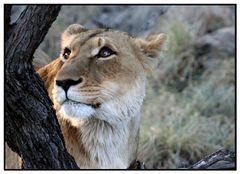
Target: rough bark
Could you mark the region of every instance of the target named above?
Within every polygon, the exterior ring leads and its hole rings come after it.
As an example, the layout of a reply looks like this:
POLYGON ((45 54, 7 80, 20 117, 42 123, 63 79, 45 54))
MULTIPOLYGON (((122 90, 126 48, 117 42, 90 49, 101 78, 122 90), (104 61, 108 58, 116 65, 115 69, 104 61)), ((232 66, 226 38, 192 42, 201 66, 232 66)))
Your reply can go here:
POLYGON ((10 19, 11 13, 12 5, 5 5, 4 8, 4 23, 5 37, 4 36, 5 40, 6 41, 8 37, 6 33, 8 33, 10 27, 10 23, 11 17, 10 19))
MULTIPOLYGON (((23 160, 23 168, 28 169, 76 169, 78 168, 72 156, 67 152, 62 134, 53 108, 52 107, 51 102, 40 78, 35 72, 32 65, 32 58, 34 52, 45 36, 52 23, 56 18, 60 10, 60 6, 56 5, 29 5, 22 13, 14 25, 12 25, 10 29, 5 28, 5 84, 5 100, 4 104, 5 114, 4 122, 5 126, 5 140, 11 149, 19 154, 19 155, 23 160)), ((8 5, 5 5, 5 20, 5 25, 9 26, 9 9, 8 5)))
POLYGON ((196 163, 190 166, 185 168, 180 168, 183 169, 223 169, 227 170, 232 169, 236 169, 236 157, 234 152, 229 150, 223 149, 221 149, 205 157, 196 163))

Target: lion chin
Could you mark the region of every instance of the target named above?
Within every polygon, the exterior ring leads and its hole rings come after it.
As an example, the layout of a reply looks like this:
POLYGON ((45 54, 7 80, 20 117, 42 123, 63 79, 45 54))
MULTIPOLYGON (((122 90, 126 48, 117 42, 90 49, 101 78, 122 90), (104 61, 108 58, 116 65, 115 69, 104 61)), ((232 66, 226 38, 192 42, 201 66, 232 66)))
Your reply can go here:
POLYGON ((86 119, 87 119, 93 116, 96 111, 95 110, 91 105, 87 105, 82 103, 66 102, 64 102, 61 106, 59 112, 64 119, 68 119, 69 120, 76 126, 80 125, 79 124, 79 120, 86 119))

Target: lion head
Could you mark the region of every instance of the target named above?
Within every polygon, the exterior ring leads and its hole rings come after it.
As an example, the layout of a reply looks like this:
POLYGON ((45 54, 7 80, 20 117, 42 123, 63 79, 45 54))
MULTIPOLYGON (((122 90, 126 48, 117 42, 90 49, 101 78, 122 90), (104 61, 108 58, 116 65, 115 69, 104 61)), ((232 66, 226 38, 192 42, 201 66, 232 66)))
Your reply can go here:
POLYGON ((123 32, 109 29, 97 29, 87 30, 82 26, 77 24, 73 24, 66 29, 62 35, 62 48, 60 56, 55 63, 54 70, 50 70, 54 74, 49 85, 51 96, 54 102, 55 107, 59 110, 62 116, 70 119, 79 118, 87 118, 92 116, 101 117, 107 121, 117 121, 124 118, 115 110, 122 110, 121 112, 127 112, 127 109, 121 109, 121 106, 126 107, 129 109, 139 107, 144 96, 144 89, 146 77, 156 64, 156 61, 164 42, 167 37, 163 34, 153 35, 145 39, 141 38, 134 38, 123 32), (103 118, 107 115, 106 112, 116 112, 115 118, 103 118))

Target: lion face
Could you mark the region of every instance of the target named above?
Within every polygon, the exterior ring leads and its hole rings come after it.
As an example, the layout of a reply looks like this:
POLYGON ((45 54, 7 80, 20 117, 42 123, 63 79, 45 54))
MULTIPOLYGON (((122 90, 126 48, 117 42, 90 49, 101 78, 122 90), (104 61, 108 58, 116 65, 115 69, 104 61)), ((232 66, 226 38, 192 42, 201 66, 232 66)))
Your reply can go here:
POLYGON ((86 30, 81 25, 73 24, 68 27, 62 36, 62 49, 60 59, 63 64, 56 74, 53 85, 52 96, 54 104, 63 116, 72 118, 88 118, 92 116, 96 116, 106 117, 99 119, 112 120, 114 118, 107 118, 106 113, 116 114, 115 118, 121 119, 118 111, 123 112, 128 112, 133 108, 140 106, 144 95, 145 82, 146 76, 151 70, 159 53, 166 36, 162 34, 149 37, 147 39, 133 38, 125 33, 113 30, 104 29, 86 30))

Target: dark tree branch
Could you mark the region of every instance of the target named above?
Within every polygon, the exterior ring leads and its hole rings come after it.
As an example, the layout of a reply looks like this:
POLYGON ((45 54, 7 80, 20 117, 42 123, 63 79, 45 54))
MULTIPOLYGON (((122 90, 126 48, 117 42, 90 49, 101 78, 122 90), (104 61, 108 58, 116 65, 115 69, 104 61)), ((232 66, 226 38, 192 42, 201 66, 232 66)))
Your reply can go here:
POLYGON ((4 5, 4 25, 6 26, 10 24, 11 14, 12 5, 4 5))
MULTIPOLYGON (((33 53, 42 41, 51 25, 56 18, 60 10, 60 6, 56 5, 35 5, 37 6, 28 5, 22 13, 14 26, 11 27, 11 30, 5 30, 8 37, 5 43, 5 101, 4 105, 5 111, 5 117, 4 121, 5 125, 5 135, 4 137, 11 149, 19 154, 23 160, 23 167, 27 169, 76 169, 78 168, 72 156, 67 152, 61 131, 53 108, 52 107, 51 102, 45 89, 43 83, 33 69, 32 62, 33 53)), ((8 13, 6 8, 6 13, 8 13)))
MULTIPOLYGON (((11 18, 11 13, 12 5, 4 5, 4 27, 5 33, 9 31, 11 18)), ((6 36, 8 35, 5 35, 5 39, 6 41, 8 37, 6 36)))
POLYGON ((234 169, 235 167, 235 153, 231 151, 223 149, 221 149, 205 157, 201 160, 195 164, 189 167, 189 169, 234 169))
POLYGON ((236 160, 235 153, 231 151, 225 149, 221 149, 205 157, 196 163, 186 168, 180 168, 183 169, 226 169, 236 169, 236 160))

